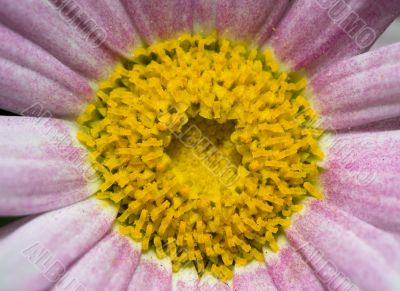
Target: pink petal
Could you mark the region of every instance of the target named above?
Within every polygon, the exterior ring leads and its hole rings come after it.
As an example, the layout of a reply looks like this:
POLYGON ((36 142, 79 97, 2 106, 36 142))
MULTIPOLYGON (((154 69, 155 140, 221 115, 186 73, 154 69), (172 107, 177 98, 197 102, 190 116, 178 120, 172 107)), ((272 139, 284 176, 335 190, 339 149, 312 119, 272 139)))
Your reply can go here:
POLYGON ((82 290, 102 290, 125 291, 139 262, 140 256, 140 248, 136 245, 128 238, 124 236, 117 231, 113 231, 106 236, 71 267, 63 277, 57 283, 53 290, 72 290, 71 284, 82 286, 82 290))
MULTIPOLYGON (((140 44, 140 39, 124 7, 119 0, 81 0, 69 1, 62 0, 54 2, 60 2, 60 6, 67 1, 68 3, 64 5, 73 11, 77 7, 82 9, 90 18, 94 20, 99 27, 103 30, 106 36, 105 40, 105 45, 112 49, 114 51, 129 57, 131 51, 134 45, 140 44)), ((71 17, 74 17, 73 12, 71 17)))
POLYGON ((345 128, 361 125, 384 119, 400 116, 400 101, 399 97, 400 87, 400 81, 398 76, 400 75, 400 44, 397 44, 367 53, 345 60, 321 70, 311 81, 311 87, 314 93, 316 103, 316 107, 319 112, 322 119, 322 125, 326 128, 332 128, 336 129, 345 128))
POLYGON ((199 278, 196 270, 193 266, 192 268, 187 267, 182 269, 178 272, 173 274, 172 280, 173 278, 172 286, 173 284, 173 286, 172 290, 177 291, 198 291, 199 278))
POLYGON ((205 34, 214 33, 216 25, 217 5, 217 0, 193 0, 193 29, 195 33, 200 33, 205 34))
POLYGON ((87 151, 75 139, 76 133, 72 123, 56 119, 19 117, 9 117, 1 116, 0 121, 0 159, 2 166, 0 173, 0 215, 23 215, 41 212, 65 206, 84 199, 94 193, 97 186, 97 182, 92 174, 90 163, 86 160, 87 151))
POLYGON ((277 290, 277 289, 270 276, 267 268, 265 264, 256 263, 252 263, 242 267, 235 267, 235 272, 233 280, 233 290, 249 291, 260 290, 269 291, 273 291, 277 290))
POLYGON ((173 37, 179 33, 186 32, 192 32, 193 22, 193 10, 191 1, 183 0, 172 0, 168 1, 158 0, 148 0, 144 1, 138 0, 121 0, 127 10, 140 34, 145 40, 147 43, 151 43, 160 38, 168 38, 173 37))
POLYGON ((285 244, 279 247, 281 248, 277 254, 271 254, 266 256, 266 263, 268 266, 268 270, 273 282, 278 290, 302 290, 306 291, 311 290, 325 290, 321 283, 312 269, 308 265, 307 263, 297 251, 289 245, 285 244))
POLYGON ((217 7, 217 31, 221 34, 235 39, 248 40, 248 41, 253 40, 254 36, 261 30, 261 39, 266 40, 272 32, 272 29, 279 21, 289 2, 288 0, 277 1, 269 0, 246 0, 242 1, 230 0, 219 0, 217 7))
MULTIPOLYGON (((100 45, 103 40, 103 36, 100 28, 95 22, 85 22, 88 26, 87 32, 78 28, 76 24, 68 22, 68 12, 63 12, 59 9, 51 4, 52 2, 59 3, 61 1, 39 1, 21 0, 17 1, 11 0, 0 0, 0 18, 3 24, 39 45, 52 54, 63 63, 80 73, 88 77, 93 78, 103 77, 107 75, 107 70, 113 61, 111 55, 103 49, 100 45)), ((79 15, 83 17, 82 11, 78 11, 79 15)))
POLYGON ((74 93, 85 96, 91 96, 93 92, 86 79, 81 76, 70 69, 53 56, 48 53, 40 47, 0 24, 0 58, 6 59, 19 65, 30 69, 42 75, 59 83, 74 93))
POLYGON ((329 206, 324 202, 314 201, 307 206, 307 210, 295 218, 290 229, 286 231, 288 237, 296 248, 300 250, 303 255, 313 268, 323 283, 332 290, 338 290, 338 285, 350 287, 356 285, 362 290, 397 290, 400 286, 400 243, 390 234, 376 228, 335 207, 329 206))
POLYGON ((170 263, 169 258, 167 258, 162 261, 155 257, 155 255, 151 253, 146 253, 141 256, 140 262, 133 276, 128 289, 130 291, 140 291, 144 290, 149 291, 172 291, 172 267, 170 263))
POLYGON ((280 59, 285 62, 294 70, 309 69, 313 70, 328 63, 364 52, 374 43, 376 39, 400 13, 400 2, 396 0, 384 0, 379 2, 372 0, 327 1, 319 0, 314 1, 304 0, 296 0, 277 28, 271 40, 273 48, 280 59))
POLYGON ((0 108, 19 114, 26 115, 25 110, 32 106, 37 105, 50 112, 52 115, 62 117, 72 117, 77 115, 81 112, 89 97, 78 96, 67 89, 59 83, 48 78, 32 70, 5 59, 0 58, 0 108))
POLYGON ((0 242, 0 290, 40 290, 47 289, 57 282, 64 274, 68 266, 86 252, 109 231, 116 216, 116 210, 95 199, 90 199, 83 202, 58 210, 53 211, 42 215, 23 225, 0 242))
POLYGON ((329 146, 327 160, 324 167, 326 171, 320 176, 326 198, 328 202, 380 228, 390 231, 400 232, 400 182, 399 178, 400 168, 400 130, 383 132, 338 134, 334 136, 329 146))

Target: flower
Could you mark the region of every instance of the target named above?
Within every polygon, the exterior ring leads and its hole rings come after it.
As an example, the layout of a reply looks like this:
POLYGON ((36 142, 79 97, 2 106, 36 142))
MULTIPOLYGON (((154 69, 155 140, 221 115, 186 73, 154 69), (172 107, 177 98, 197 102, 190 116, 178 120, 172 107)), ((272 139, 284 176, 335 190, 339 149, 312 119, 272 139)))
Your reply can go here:
POLYGON ((225 1, 183 0, 19 1, 1 0, 0 23, 0 108, 23 116, 1 117, 0 215, 25 217, 0 229, 0 290, 184 290, 188 289, 281 290, 397 290, 400 286, 400 199, 398 187, 400 133, 399 128, 399 44, 367 52, 380 33, 400 14, 400 3, 395 0, 374 1, 270 0, 225 1), (222 172, 203 173, 195 154, 214 158, 215 151, 225 158, 233 174, 230 180, 215 179, 222 172), (200 134, 208 150, 189 152, 183 145, 193 143, 193 136, 185 136, 190 127, 200 134), (194 265, 171 267, 175 255, 185 254, 194 265), (217 199, 203 195, 202 189, 219 189, 217 199), (211 88, 212 95, 198 94, 195 99, 193 92, 209 92, 203 88, 211 88), (298 199, 307 193, 320 199, 298 199), (221 215, 224 229, 214 222, 221 215), (172 197, 167 192, 180 184, 172 197), (254 95, 254 103, 242 97, 254 95), (149 242, 156 252, 146 251, 149 242), (320 139, 319 125, 326 131, 320 139), (261 232, 267 240, 256 238, 261 232), (174 92, 163 99, 165 92, 174 92))

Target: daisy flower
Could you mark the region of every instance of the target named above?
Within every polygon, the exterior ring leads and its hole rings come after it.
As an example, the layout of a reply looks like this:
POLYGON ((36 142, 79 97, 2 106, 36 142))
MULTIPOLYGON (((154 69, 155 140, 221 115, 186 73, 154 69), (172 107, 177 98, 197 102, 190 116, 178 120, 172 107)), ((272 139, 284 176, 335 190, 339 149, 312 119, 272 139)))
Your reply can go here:
POLYGON ((0 116, 0 216, 19 218, 0 229, 0 291, 73 290, 400 290, 400 285, 400 77, 400 43, 367 52, 382 32, 400 15, 400 2, 396 0, 294 0, 165 0, 0 0, 0 108, 17 116, 0 116))

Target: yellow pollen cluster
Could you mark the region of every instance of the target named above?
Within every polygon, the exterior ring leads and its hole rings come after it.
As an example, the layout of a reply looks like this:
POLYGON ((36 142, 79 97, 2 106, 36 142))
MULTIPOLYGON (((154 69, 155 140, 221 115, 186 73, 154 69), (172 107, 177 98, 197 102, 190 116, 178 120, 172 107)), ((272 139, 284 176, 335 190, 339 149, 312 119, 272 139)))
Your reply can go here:
POLYGON ((99 83, 98 100, 89 106, 77 121, 83 126, 77 138, 88 147, 93 165, 101 177, 102 183, 97 194, 97 198, 111 200, 119 206, 118 220, 121 232, 141 242, 143 252, 152 247, 159 258, 169 255, 174 271, 193 263, 199 274, 209 271, 222 280, 231 279, 234 266, 243 265, 254 259, 262 262, 264 246, 277 251, 276 237, 281 230, 289 225, 291 214, 302 209, 301 200, 306 196, 323 197, 315 186, 319 171, 317 161, 324 157, 317 143, 322 131, 313 127, 316 115, 303 95, 306 82, 299 74, 282 72, 272 53, 268 50, 262 52, 212 36, 183 35, 178 38, 157 43, 145 48, 136 49, 131 60, 125 60, 118 65, 108 80, 99 83))

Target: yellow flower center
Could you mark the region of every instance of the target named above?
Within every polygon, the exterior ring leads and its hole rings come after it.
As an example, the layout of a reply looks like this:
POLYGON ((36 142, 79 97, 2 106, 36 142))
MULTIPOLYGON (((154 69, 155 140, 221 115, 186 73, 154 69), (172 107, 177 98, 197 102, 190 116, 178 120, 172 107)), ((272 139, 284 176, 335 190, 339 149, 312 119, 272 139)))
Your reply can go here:
POLYGON ((169 255, 175 272, 192 262, 200 275, 207 270, 222 280, 231 279, 234 266, 246 264, 254 259, 263 261, 263 247, 278 251, 276 237, 279 231, 289 225, 291 214, 302 209, 301 200, 306 196, 323 197, 315 186, 319 170, 316 162, 324 157, 317 143, 322 131, 312 127, 316 115, 303 93, 307 81, 298 74, 281 71, 272 53, 268 50, 262 52, 213 36, 183 35, 176 39, 163 41, 134 51, 132 60, 124 60, 118 65, 109 79, 99 83, 98 100, 89 106, 77 121, 83 126, 77 137, 90 149, 92 162, 103 180, 96 197, 113 201, 119 208, 118 222, 123 233, 141 242, 143 251, 153 248, 159 258, 169 255))

